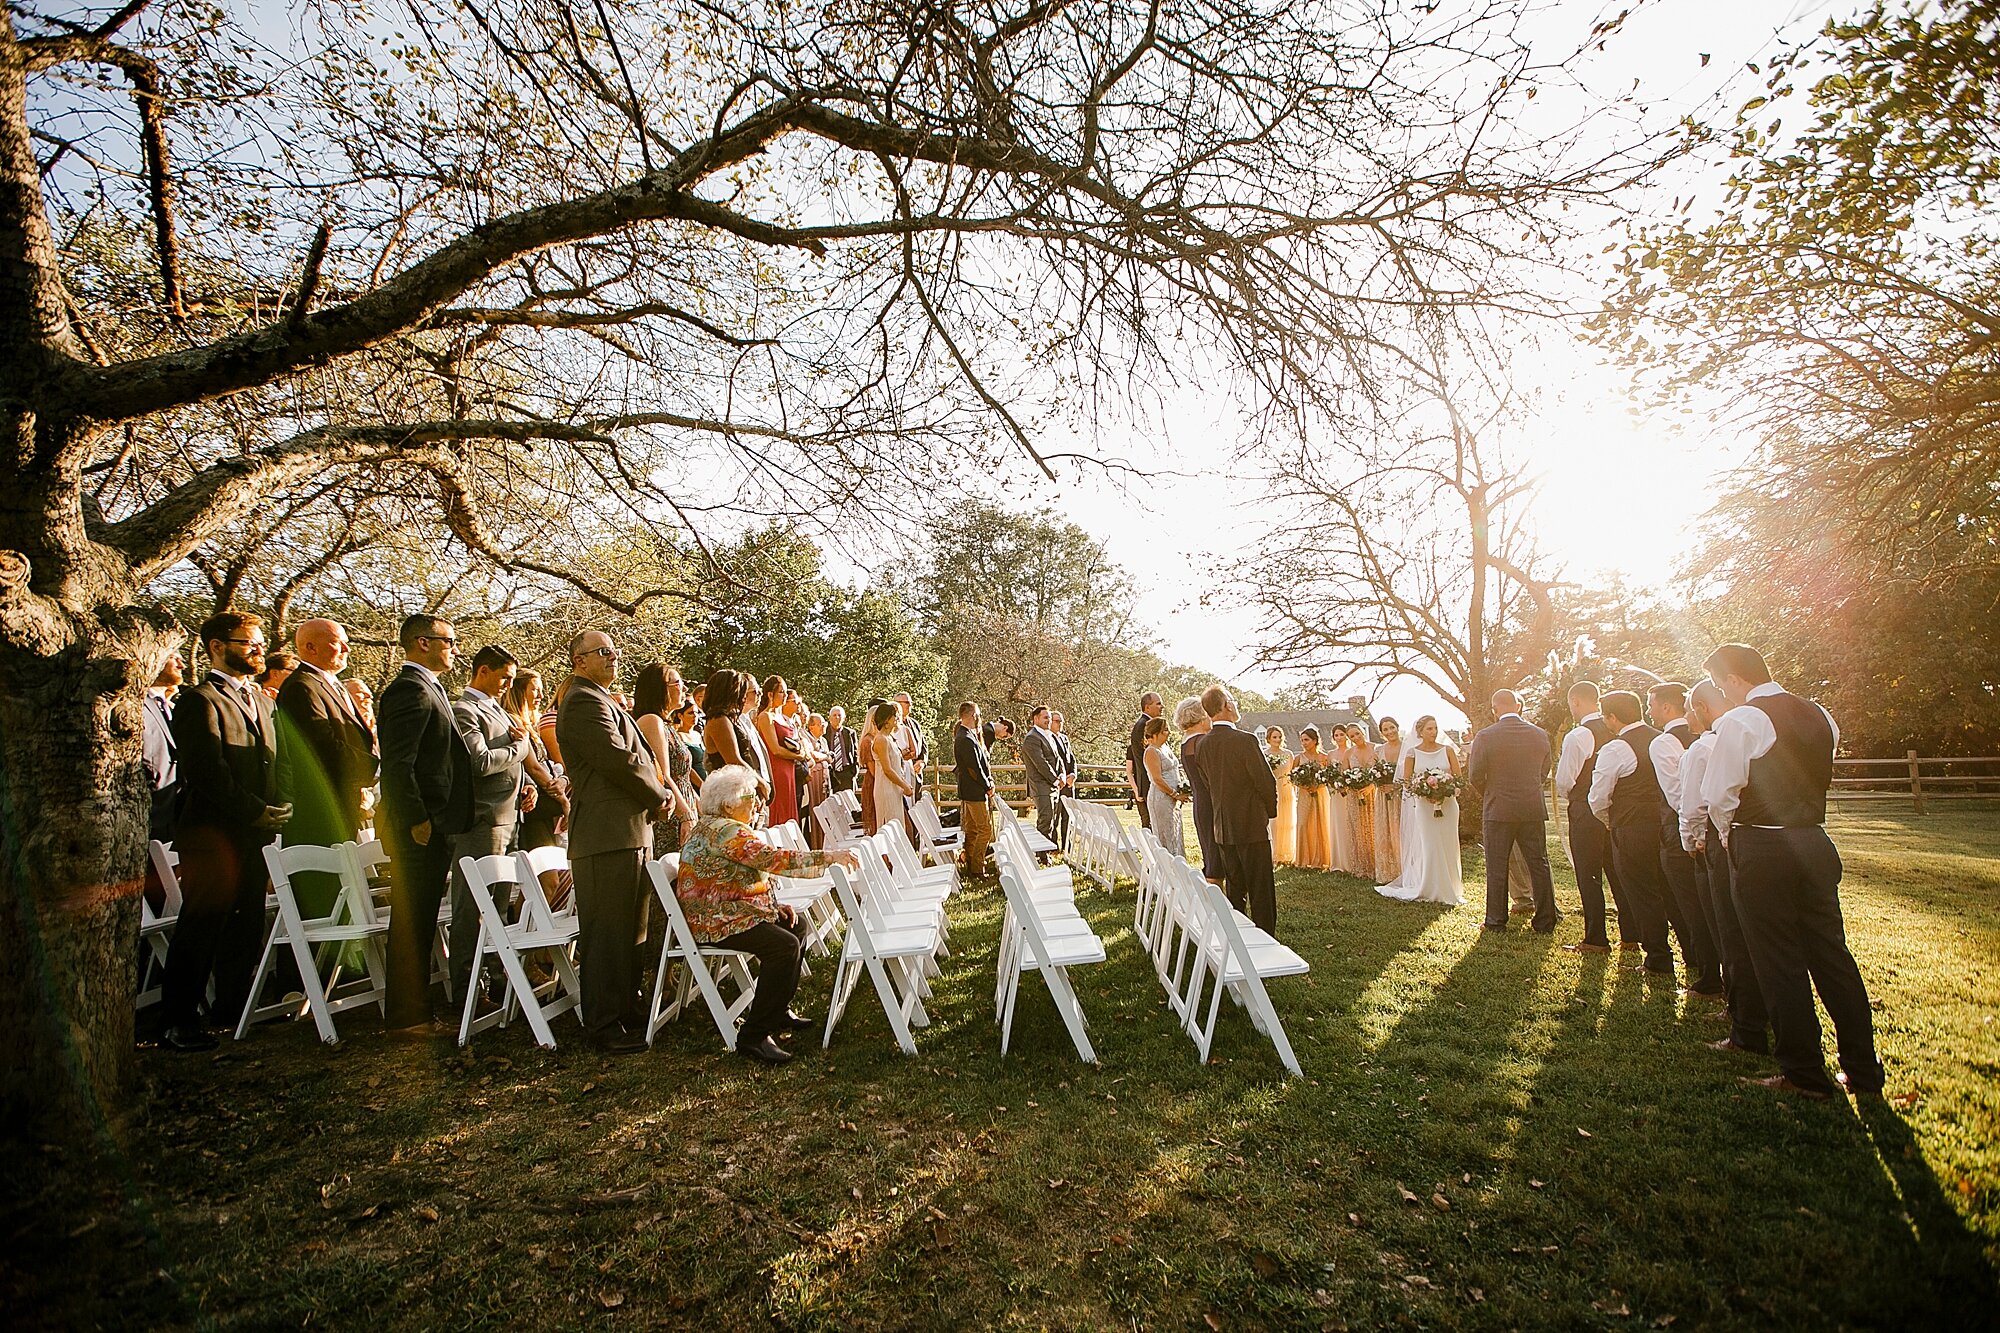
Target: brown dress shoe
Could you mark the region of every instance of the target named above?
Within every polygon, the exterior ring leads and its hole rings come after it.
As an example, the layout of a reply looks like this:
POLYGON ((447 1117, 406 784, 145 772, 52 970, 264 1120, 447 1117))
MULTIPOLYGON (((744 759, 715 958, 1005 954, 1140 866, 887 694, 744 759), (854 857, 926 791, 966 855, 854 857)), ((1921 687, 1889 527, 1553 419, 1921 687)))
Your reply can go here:
POLYGON ((1639 943, 1635 941, 1621 941, 1617 947, 1620 952, 1636 953, 1643 952, 1643 946, 1639 943))
POLYGON ((1716 1041, 1703 1043, 1711 1050, 1728 1053, 1740 1053, 1767 1056, 1768 1052, 1756 1051, 1746 1046, 1736 1043, 1732 1035, 1716 1041))
POLYGON ((1565 951, 1577 953, 1609 954, 1610 946, 1586 942, 1578 942, 1562 946, 1565 951))
POLYGON ((1791 1080, 1787 1076, 1782 1073, 1762 1078, 1741 1077, 1738 1081, 1746 1085, 1760 1087, 1773 1092, 1793 1094, 1812 1100, 1824 1101, 1830 1099, 1830 1092, 1800 1086, 1791 1080))

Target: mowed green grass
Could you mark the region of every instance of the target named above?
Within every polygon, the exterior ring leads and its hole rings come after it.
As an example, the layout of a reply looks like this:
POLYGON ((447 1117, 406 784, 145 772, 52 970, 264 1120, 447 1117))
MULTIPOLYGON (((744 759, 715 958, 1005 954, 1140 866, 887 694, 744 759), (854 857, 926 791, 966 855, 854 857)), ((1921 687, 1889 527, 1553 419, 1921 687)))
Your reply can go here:
MULTIPOLYGON (((34 1146, 15 1150, 4 1264, 9 1322, 65 1327, 686 1328, 1330 1328, 1991 1327, 2000 1254, 2000 821, 1991 810, 1914 817, 1839 817, 1849 935, 1875 1000, 1892 1101, 1870 1105, 1784 1101, 1736 1081, 1770 1067, 1703 1048, 1723 1030, 1663 986, 1556 947, 1582 934, 1572 914, 1553 937, 1479 935, 1477 853, 1467 855, 1467 906, 1453 911, 1394 903, 1339 875, 1282 873, 1280 932, 1312 961, 1313 974, 1271 986, 1306 1075, 1288 1080, 1268 1044, 1226 1005, 1213 1063, 1198 1064, 1131 932, 1131 895, 1082 894, 1111 957, 1075 974, 1103 1065, 1079 1064, 1038 981, 1026 982, 1011 1056, 1000 1058, 991 1004, 998 894, 975 891, 953 902, 954 948, 916 1058, 899 1056, 871 995, 859 993, 829 1052, 802 1034, 800 1061, 769 1071, 725 1054, 704 1016, 683 1021, 642 1058, 538 1052, 521 1024, 460 1051, 392 1046, 353 1017, 343 1047, 325 1050, 307 1027, 264 1028, 214 1058, 142 1053, 143 1100, 101 1168, 34 1146)), ((819 964, 801 998, 821 1013, 833 968, 819 964)))

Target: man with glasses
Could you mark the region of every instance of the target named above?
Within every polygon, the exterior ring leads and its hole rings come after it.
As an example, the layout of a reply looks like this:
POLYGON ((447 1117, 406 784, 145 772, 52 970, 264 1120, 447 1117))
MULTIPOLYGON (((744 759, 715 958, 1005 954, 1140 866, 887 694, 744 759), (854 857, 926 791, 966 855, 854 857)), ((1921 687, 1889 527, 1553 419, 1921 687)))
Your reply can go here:
POLYGON ((583 1016, 593 1045, 609 1054, 629 1054, 645 1050, 640 956, 636 945, 647 883, 643 865, 651 850, 651 824, 671 813, 673 798, 660 781, 656 761, 637 723, 612 693, 620 654, 607 634, 587 630, 570 641, 569 652, 573 673, 557 715, 557 739, 571 784, 570 855, 579 928, 578 947, 583 1016))
POLYGON ((261 851, 283 827, 291 810, 279 802, 277 780, 278 741, 272 706, 254 680, 264 661, 266 643, 258 616, 225 611, 207 619, 198 633, 212 667, 202 682, 182 692, 172 714, 172 738, 184 796, 175 837, 183 904, 169 952, 162 994, 165 1046, 180 1051, 211 1050, 218 1042, 203 1024, 199 1008, 213 975, 216 996, 208 1018, 219 1024, 233 1023, 244 1007, 261 944, 268 877, 261 851))
POLYGON ((449 880, 451 838, 472 824, 472 763, 440 678, 454 666, 456 640, 449 622, 419 613, 402 622, 399 638, 406 659, 399 675, 382 691, 377 712, 381 761, 381 810, 377 828, 390 858, 392 886, 385 1027, 400 1035, 420 1037, 431 1035, 430 976, 439 909, 449 880))

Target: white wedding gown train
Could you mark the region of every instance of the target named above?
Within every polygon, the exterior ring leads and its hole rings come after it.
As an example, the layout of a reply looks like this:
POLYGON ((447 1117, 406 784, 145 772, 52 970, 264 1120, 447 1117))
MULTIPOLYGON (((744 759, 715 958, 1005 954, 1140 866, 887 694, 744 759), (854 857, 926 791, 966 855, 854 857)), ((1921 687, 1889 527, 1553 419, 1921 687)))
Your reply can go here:
MULTIPOLYGON (((1395 882, 1377 887, 1383 896, 1402 901, 1436 903, 1453 906, 1462 904, 1462 863, 1459 845, 1459 811, 1456 797, 1440 803, 1404 795, 1401 816, 1402 850, 1401 875, 1395 882)), ((1409 751, 1416 773, 1450 770, 1447 752, 1442 748, 1428 753, 1418 748, 1409 751)))

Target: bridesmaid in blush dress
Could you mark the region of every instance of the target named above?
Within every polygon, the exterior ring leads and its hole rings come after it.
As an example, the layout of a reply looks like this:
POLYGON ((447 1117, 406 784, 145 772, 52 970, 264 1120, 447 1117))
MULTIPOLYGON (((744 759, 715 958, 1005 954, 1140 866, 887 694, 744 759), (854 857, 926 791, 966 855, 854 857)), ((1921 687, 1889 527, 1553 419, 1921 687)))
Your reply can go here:
MULTIPOLYGON (((1376 789, 1375 824, 1376 880, 1379 884, 1391 882, 1399 878, 1401 863, 1401 817, 1403 800, 1399 786, 1376 789)), ((1401 740, 1399 724, 1393 718, 1383 717, 1378 724, 1383 740, 1377 751, 1379 760, 1388 764, 1399 774, 1404 747, 1401 740)))
POLYGON ((1271 822, 1274 861, 1279 864, 1293 864, 1296 859, 1295 842, 1296 792, 1288 780, 1295 758, 1285 747, 1285 734, 1282 728, 1272 725, 1266 732, 1266 762, 1270 764, 1277 781, 1277 814, 1271 822))
MULTIPOLYGON (((1326 870, 1333 867, 1330 844, 1329 790, 1320 785, 1304 786, 1291 785, 1295 800, 1295 863, 1302 868, 1326 870)), ((1301 731, 1301 751, 1293 762, 1293 769, 1330 766, 1333 758, 1319 749, 1319 734, 1317 728, 1309 726, 1301 731)))

